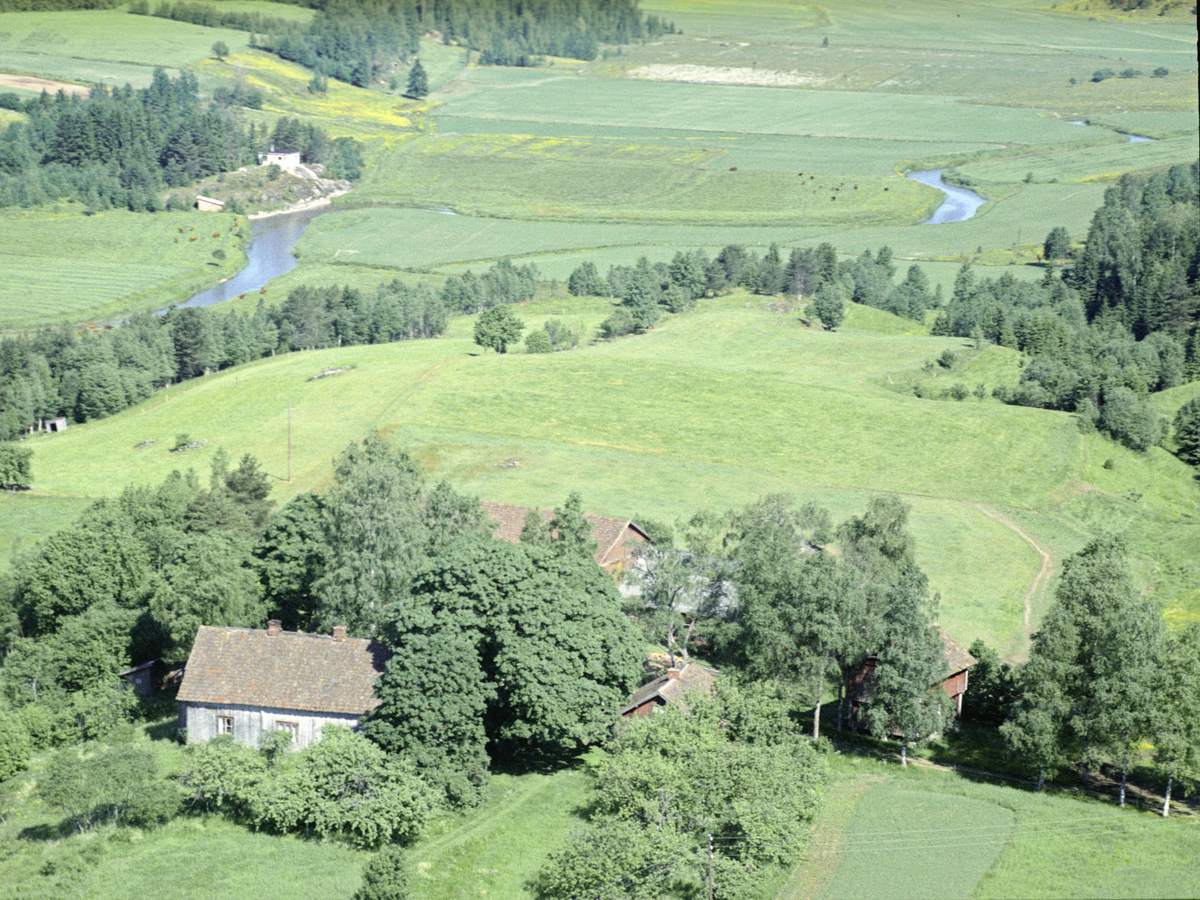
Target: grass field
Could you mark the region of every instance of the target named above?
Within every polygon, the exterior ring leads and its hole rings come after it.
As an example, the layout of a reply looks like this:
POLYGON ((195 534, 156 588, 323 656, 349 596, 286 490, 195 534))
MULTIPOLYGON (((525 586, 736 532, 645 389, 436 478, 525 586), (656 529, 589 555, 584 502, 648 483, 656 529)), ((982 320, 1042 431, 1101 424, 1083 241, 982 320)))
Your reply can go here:
POLYGON ((17 12, 0 14, 0 69, 85 83, 143 87, 149 84, 155 67, 179 69, 210 56, 213 43, 222 40, 232 51, 246 48, 249 35, 241 31, 208 28, 146 16, 131 16, 122 9, 54 12, 17 12))
MULTIPOLYGON (((436 340, 288 355, 179 385, 118 416, 35 441, 35 491, 25 499, 104 495, 129 482, 154 482, 181 465, 204 471, 215 448, 254 453, 276 477, 286 471, 286 407, 292 403, 293 484, 277 486, 277 499, 327 484, 331 460, 349 440, 375 427, 413 450, 429 472, 486 499, 548 506, 579 488, 592 512, 673 520, 702 506, 729 508, 769 491, 788 490, 829 505, 839 518, 858 511, 874 491, 896 492, 912 505, 919 560, 942 595, 941 621, 960 642, 982 637, 1014 657, 1025 651, 1024 605, 1028 599, 1034 624, 1044 606, 1047 585, 1037 582, 1044 549, 1055 561, 1079 548, 1090 530, 1111 519, 1137 532, 1136 551, 1162 606, 1196 613, 1200 598, 1183 592, 1197 573, 1161 554, 1197 544, 1200 526, 1194 519, 1194 489, 1182 465, 1160 449, 1140 458, 1099 437, 1081 437, 1069 415, 977 402, 924 401, 896 391, 949 346, 964 354, 964 377, 1000 380, 1017 374, 1000 349, 975 358, 962 340, 903 334, 912 325, 875 310, 855 310, 844 329, 832 334, 812 331, 745 295, 708 303, 646 336, 547 356, 479 354, 469 341, 470 319, 454 319, 449 337, 436 340), (180 430, 214 444, 181 458, 164 450, 180 430), (337 379, 306 380, 320 368, 353 364, 355 370, 337 379), (1152 536, 1170 520, 1176 545, 1164 551, 1152 536), (1117 459, 1112 471, 1100 465, 1108 455, 1117 459)), ((607 301, 553 299, 520 310, 531 326, 554 314, 589 332, 607 312, 607 301)))
POLYGON ((818 820, 814 843, 776 896, 782 900, 864 897, 914 898, 1109 897, 1193 897, 1200 889, 1200 872, 1182 862, 1200 853, 1200 829, 1194 824, 1116 808, 1114 804, 973 781, 951 773, 913 767, 906 769, 842 755, 834 758, 836 778, 827 807, 818 820))
MULTIPOLYGON (((162 307, 237 271, 245 262, 235 216, 228 214, 164 213, 148 216, 118 210, 85 217, 78 206, 66 210, 0 211, 0 224, 5 236, 0 246, 0 329, 33 327, 50 323, 107 321, 125 313, 162 307), (220 263, 211 255, 219 248, 227 257, 220 263)), ((249 235, 249 225, 243 216, 239 219, 241 234, 249 235)))

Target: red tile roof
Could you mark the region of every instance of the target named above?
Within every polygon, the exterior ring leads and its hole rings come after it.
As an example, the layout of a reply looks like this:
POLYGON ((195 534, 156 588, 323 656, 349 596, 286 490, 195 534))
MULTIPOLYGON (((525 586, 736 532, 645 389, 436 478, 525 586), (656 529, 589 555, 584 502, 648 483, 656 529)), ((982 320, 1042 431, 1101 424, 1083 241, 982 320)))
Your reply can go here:
POLYGON ((351 638, 336 642, 331 636, 289 632, 272 635, 265 630, 201 626, 189 658, 177 700, 209 704, 265 707, 312 712, 363 715, 380 703, 373 695, 374 683, 382 672, 389 652, 381 642, 351 638))
MULTIPOLYGON (((629 541, 640 543, 648 540, 647 536, 632 520, 588 515, 584 516, 592 526, 590 537, 598 545, 595 554, 596 562, 604 568, 626 557, 625 544, 629 541)), ((547 524, 555 517, 551 511, 534 509, 530 507, 486 501, 482 503, 483 510, 496 522, 494 538, 512 543, 519 543, 524 524, 529 512, 536 511, 547 524)))

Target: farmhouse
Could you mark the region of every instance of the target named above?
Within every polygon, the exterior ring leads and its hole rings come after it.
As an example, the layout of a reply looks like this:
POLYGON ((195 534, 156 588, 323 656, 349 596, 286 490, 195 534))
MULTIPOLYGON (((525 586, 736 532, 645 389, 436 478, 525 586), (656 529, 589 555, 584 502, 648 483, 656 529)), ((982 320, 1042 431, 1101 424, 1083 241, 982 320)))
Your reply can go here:
MULTIPOLYGON (((939 683, 955 704, 955 717, 961 716, 963 707, 963 699, 968 687, 968 671, 978 660, 951 638, 939 625, 938 630, 944 646, 945 660, 944 677, 939 683)), ((851 680, 850 694, 851 704, 851 723, 853 727, 860 727, 859 718, 860 709, 869 702, 871 691, 871 674, 879 661, 873 657, 866 660, 851 680)))
POLYGON ((292 171, 301 165, 301 154, 298 152, 282 152, 272 149, 266 153, 260 155, 260 164, 264 166, 275 165, 286 171, 292 171))
POLYGON ((195 208, 199 211, 212 211, 219 212, 224 208, 225 202, 221 200, 212 198, 198 194, 195 203, 195 208))
POLYGON ((387 650, 380 642, 346 637, 344 626, 335 627, 332 636, 282 631, 280 621, 271 619, 266 630, 200 626, 178 695, 180 727, 185 729, 187 743, 199 743, 221 734, 231 734, 238 742, 257 747, 262 734, 280 730, 291 732, 296 749, 319 739, 322 727, 328 723, 354 728, 361 717, 379 704, 372 691, 387 659, 387 650))
MULTIPOLYGON (((598 544, 594 559, 601 567, 615 575, 624 570, 635 555, 637 546, 649 540, 645 532, 630 520, 588 515, 584 516, 591 525, 590 538, 598 544)), ((494 537, 512 543, 519 543, 526 518, 533 508, 509 504, 485 502, 481 505, 495 523, 494 537)), ((553 518, 553 513, 545 510, 536 510, 548 524, 553 518)))
POLYGON ((713 692, 718 671, 688 661, 682 668, 672 668, 662 675, 635 691, 621 711, 622 718, 633 718, 651 715, 669 704, 686 709, 686 698, 690 695, 705 695, 713 692))

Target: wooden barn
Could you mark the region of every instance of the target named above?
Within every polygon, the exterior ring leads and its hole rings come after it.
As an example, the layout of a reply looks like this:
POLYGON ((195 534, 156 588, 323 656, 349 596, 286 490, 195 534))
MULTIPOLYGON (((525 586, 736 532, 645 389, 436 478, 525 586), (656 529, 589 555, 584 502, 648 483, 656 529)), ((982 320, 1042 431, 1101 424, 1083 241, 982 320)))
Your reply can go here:
MULTIPOLYGON (((956 642, 939 626, 938 630, 944 646, 945 658, 945 676, 939 683, 955 704, 955 717, 961 716, 963 707, 963 698, 968 688, 969 675, 967 670, 978 661, 956 642)), ((868 658, 852 678, 850 690, 851 710, 851 726, 857 728, 861 727, 859 717, 860 709, 868 703, 871 691, 871 674, 879 661, 874 658, 868 658)))
MULTIPOLYGON (((595 560, 601 567, 615 575, 624 570, 635 555, 637 546, 649 540, 648 536, 631 520, 585 515, 592 528, 589 536, 597 545, 595 560)), ((510 504, 482 502, 483 509, 495 523, 494 538, 518 544, 527 516, 534 508, 510 504)), ((547 524, 553 519, 553 513, 545 510, 535 510, 547 524)))
POLYGON ((712 693, 719 674, 717 670, 689 662, 681 668, 673 668, 635 691, 621 711, 622 718, 633 718, 651 715, 668 704, 686 709, 686 698, 690 695, 712 693))
POLYGON ((291 732, 296 749, 319 739, 321 730, 326 723, 355 728, 360 718, 379 704, 372 691, 389 655, 381 642, 345 637, 345 627, 337 626, 331 636, 282 631, 279 620, 271 620, 266 630, 200 626, 178 694, 180 727, 185 729, 187 744, 204 742, 219 734, 231 734, 238 742, 257 747, 262 734, 281 730, 291 732))

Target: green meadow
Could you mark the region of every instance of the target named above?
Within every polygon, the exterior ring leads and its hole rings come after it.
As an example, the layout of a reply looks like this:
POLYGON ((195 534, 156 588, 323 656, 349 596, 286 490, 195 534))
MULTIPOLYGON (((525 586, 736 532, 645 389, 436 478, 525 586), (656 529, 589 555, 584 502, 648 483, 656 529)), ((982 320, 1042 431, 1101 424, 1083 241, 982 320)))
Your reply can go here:
POLYGON ((85 217, 77 207, 64 211, 0 210, 0 228, 5 236, 0 245, 0 329, 30 328, 46 324, 110 321, 122 314, 163 307, 236 272, 246 262, 241 246, 250 233, 247 219, 227 214, 164 213, 147 216, 116 210, 85 217), (222 261, 212 255, 219 249, 226 257, 222 261))
MULTIPOLYGON (((941 621, 964 644, 980 636, 1014 656, 1026 649, 1025 602, 1035 625, 1045 601, 1041 551, 1057 560, 1079 548, 1097 522, 1118 515, 1132 532, 1143 571, 1176 573, 1156 580, 1158 602, 1187 616, 1200 611, 1199 597, 1179 593, 1197 574, 1158 547, 1153 535, 1171 521, 1177 549, 1200 541, 1186 468, 1160 448, 1141 458, 1097 437, 1081 436, 1071 415, 978 401, 920 400, 910 392, 928 362, 950 347, 964 359, 944 380, 1014 382, 1019 372, 1009 351, 913 333, 912 324, 875 310, 857 308, 836 334, 810 330, 792 313, 769 312, 762 299, 736 294, 669 320, 650 334, 546 356, 481 354, 470 341, 471 319, 457 318, 444 339, 300 353, 264 360, 170 388, 121 415, 35 440, 35 490, 21 500, 36 510, 35 498, 104 496, 126 484, 155 482, 177 467, 205 470, 215 449, 253 453, 278 480, 276 499, 328 485, 331 460, 352 438, 376 428, 412 450, 430 474, 487 499, 547 506, 576 488, 594 513, 673 520, 703 507, 728 508, 780 489, 827 504, 839 518, 858 511, 874 492, 895 492, 911 504, 920 560, 941 596, 941 621), (213 443, 183 456, 166 452, 181 431, 213 443), (287 406, 291 405, 292 483, 287 483, 287 406), (337 378, 307 379, 326 367, 354 367, 337 378)), ((608 301, 556 297, 519 310, 532 328, 552 314, 590 335, 610 308, 608 301)))
POLYGON ((1110 803, 1082 801, 1070 795, 975 781, 947 772, 912 766, 906 770, 865 759, 842 756, 834 759, 835 776, 826 807, 818 819, 813 842, 775 896, 789 900, 859 897, 920 898, 1115 898, 1195 896, 1200 889, 1200 872, 1179 862, 1200 853, 1200 831, 1192 821, 1166 820, 1148 813, 1117 809, 1110 803))
MULTIPOLYGON (((245 49, 249 34, 239 31, 209 28, 147 16, 133 16, 123 9, 52 12, 13 12, 0 14, 0 69, 62 80, 121 87, 127 82, 137 87, 147 87, 157 66, 180 70, 210 55, 213 42, 222 41, 232 50, 245 49)), ((260 4, 265 7, 280 4, 260 4)))

